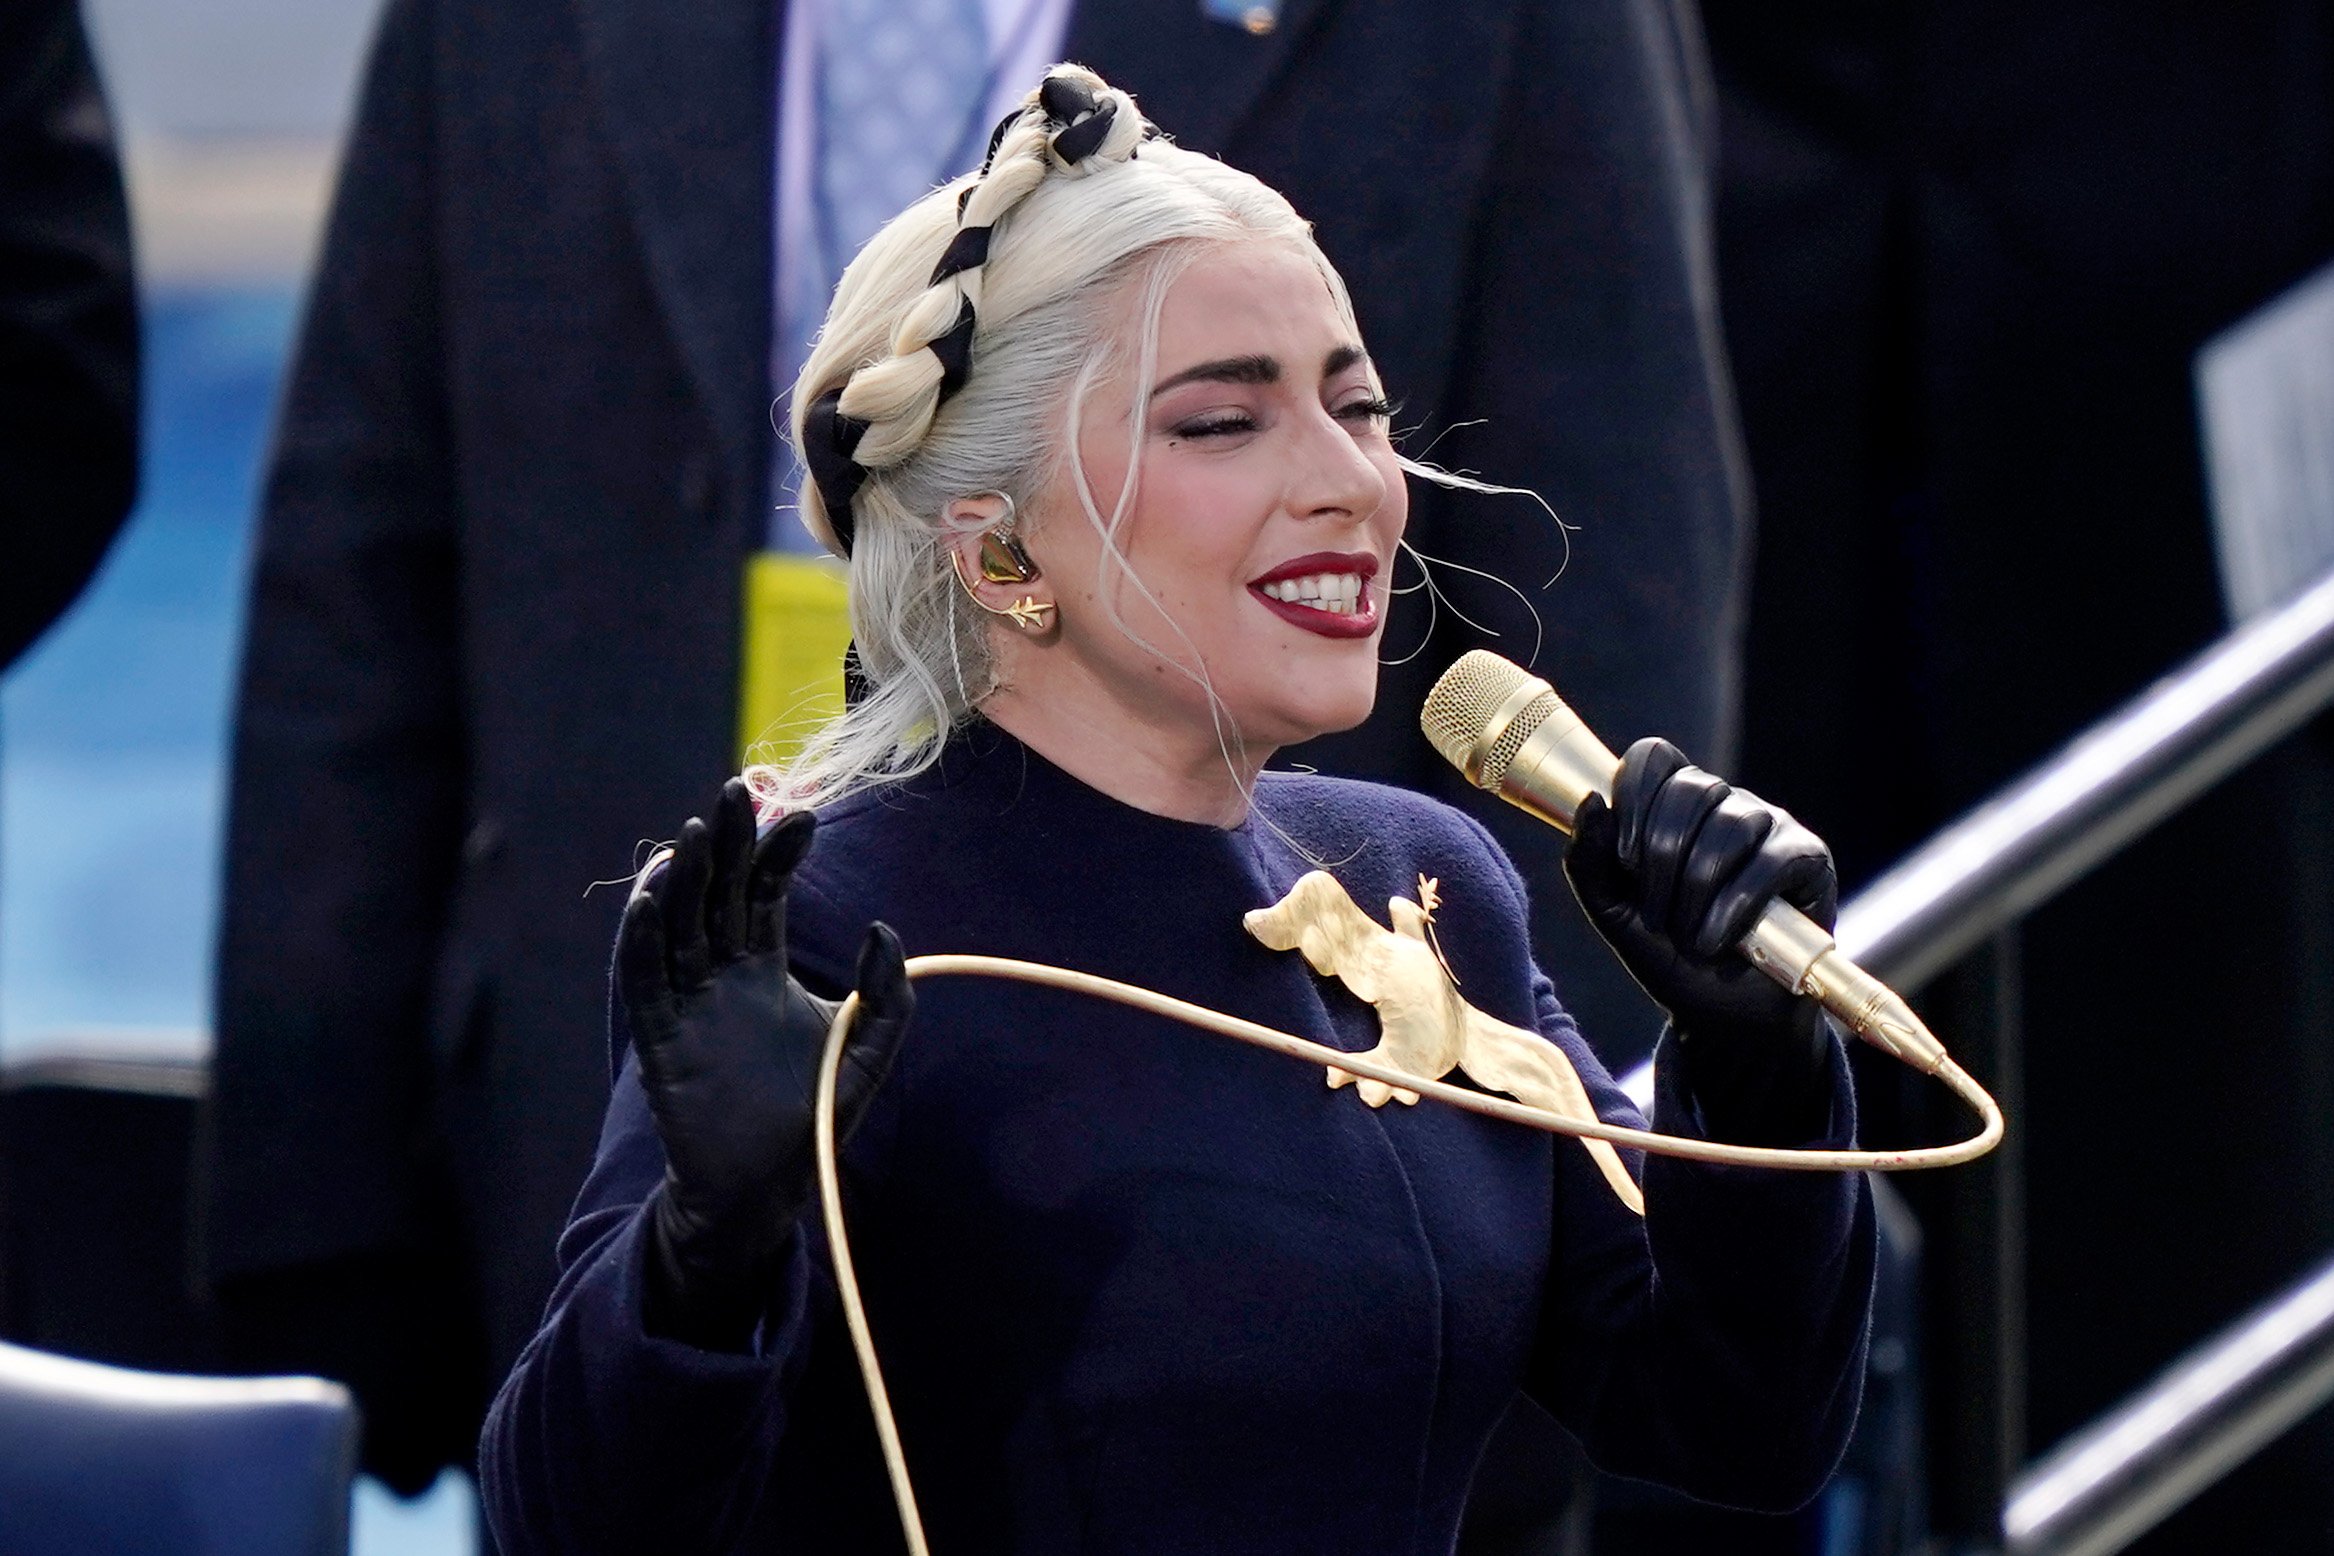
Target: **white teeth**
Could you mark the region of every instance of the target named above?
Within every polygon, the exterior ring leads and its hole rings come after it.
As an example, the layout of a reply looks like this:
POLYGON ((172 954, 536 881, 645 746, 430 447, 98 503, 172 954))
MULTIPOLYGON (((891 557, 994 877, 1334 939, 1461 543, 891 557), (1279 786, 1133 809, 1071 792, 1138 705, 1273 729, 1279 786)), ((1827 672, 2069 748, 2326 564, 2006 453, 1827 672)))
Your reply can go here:
POLYGON ((1362 578, 1355 572, 1313 575, 1276 581, 1263 586, 1264 591, 1270 598, 1333 614, 1351 614, 1357 611, 1363 588, 1362 578))

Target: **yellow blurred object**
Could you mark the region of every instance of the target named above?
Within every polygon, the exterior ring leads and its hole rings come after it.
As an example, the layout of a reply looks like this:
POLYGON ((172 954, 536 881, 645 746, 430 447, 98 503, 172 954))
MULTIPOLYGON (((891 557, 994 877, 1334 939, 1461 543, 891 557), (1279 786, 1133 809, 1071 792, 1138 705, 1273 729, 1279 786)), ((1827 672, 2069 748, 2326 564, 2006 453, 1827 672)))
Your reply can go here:
POLYGON ((845 572, 841 564, 827 557, 763 551, 749 560, 745 581, 745 618, 739 722, 739 749, 746 760, 779 761, 794 754, 817 727, 843 709, 842 662, 850 636, 845 572))

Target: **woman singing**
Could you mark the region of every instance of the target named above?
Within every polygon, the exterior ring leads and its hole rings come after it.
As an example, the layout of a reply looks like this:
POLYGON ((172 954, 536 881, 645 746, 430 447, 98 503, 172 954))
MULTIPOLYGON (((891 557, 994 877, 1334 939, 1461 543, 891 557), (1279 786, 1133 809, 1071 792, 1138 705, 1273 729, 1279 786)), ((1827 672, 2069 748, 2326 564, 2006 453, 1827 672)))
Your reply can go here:
MULTIPOLYGON (((1482 827, 1429 799, 1365 784, 1263 770, 1276 750, 1364 719, 1408 500, 1385 399, 1341 283, 1287 202, 1248 176, 1148 134, 1130 98, 1065 66, 1001 130, 984 169, 919 202, 876 236, 847 272, 794 398, 806 522, 850 566, 857 700, 791 764, 734 781, 626 908, 611 1016, 620 1072, 544 1323, 493 1407, 483 1452, 484 1501, 505 1552, 881 1551, 901 1538, 814 1205, 811 1080, 836 996, 862 994, 837 1114, 860 1278, 935 1552, 1448 1553, 1480 1450, 1519 1390, 1538 1397, 1606 1467, 1742 1507, 1789 1508, 1814 1494, 1842 1448, 1858 1399, 1873 1242, 1861 1179, 1636 1161, 1643 1195, 1610 1151, 1397 1095, 1115 1005, 1013 983, 949 978, 908 992, 902 953, 973 952, 1057 964, 1131 982, 1355 1052, 1379 1042, 1380 1011, 1243 925, 1322 868, 1367 912, 1412 906, 1466 1003, 1567 1059, 1604 1119, 1637 1121, 1530 960, 1524 885, 1482 827)), ((1673 1018, 1659 1051, 1659 1128, 1754 1143, 1844 1146, 1855 1127, 1845 1061, 1821 1016, 1726 951, 1778 894, 1828 922, 1836 890, 1824 846, 1787 817, 1646 740, 1580 819, 1566 874, 1615 951, 1673 1018)))

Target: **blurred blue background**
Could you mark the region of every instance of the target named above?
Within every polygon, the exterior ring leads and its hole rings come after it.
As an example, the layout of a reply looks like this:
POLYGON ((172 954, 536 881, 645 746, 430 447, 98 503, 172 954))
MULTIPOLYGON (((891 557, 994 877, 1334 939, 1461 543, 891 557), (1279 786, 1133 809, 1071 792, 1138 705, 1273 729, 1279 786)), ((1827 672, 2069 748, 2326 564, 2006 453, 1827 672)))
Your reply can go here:
MULTIPOLYGON (((0 681, 0 1062, 97 1048, 191 1058, 206 1052, 229 713, 255 498, 273 410, 372 13, 373 0, 85 0, 85 10, 122 137, 136 229, 146 353, 144 478, 139 506, 92 587, 63 621, 0 681)), ((401 1505, 370 1481, 359 1484, 355 1538, 358 1556, 446 1556, 475 1549, 475 1505, 468 1485, 450 1476, 427 1498, 401 1505)))
POLYGON ((258 463, 297 305, 289 287, 224 287, 147 293, 145 324, 148 382, 144 497, 97 582, 63 623, 0 684, 0 1049, 11 1060, 100 1038, 179 1054, 204 1048, 230 694, 258 463))

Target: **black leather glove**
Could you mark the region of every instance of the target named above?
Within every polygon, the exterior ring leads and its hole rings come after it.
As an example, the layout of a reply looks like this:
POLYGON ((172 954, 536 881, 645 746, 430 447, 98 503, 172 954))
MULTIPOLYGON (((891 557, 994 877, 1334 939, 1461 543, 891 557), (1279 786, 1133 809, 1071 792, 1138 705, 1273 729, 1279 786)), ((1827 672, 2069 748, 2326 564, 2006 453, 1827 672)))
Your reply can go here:
MULTIPOLYGON (((837 1004, 809 995, 788 973, 783 923, 789 878, 813 837, 812 814, 794 812, 757 833, 749 791, 735 778, 724 787, 711 829, 695 817, 686 822, 669 863, 626 905, 616 955, 617 988, 631 1026, 643 1086, 667 1155, 667 1172, 653 1205, 646 1320, 650 1332, 709 1349, 746 1349, 793 1226, 814 1191, 813 1122, 816 1070, 837 1004)), ((862 1001, 837 1080, 837 1138, 847 1139, 886 1073, 914 1006, 899 942, 887 926, 872 924, 860 952, 855 983, 862 1001)))
POLYGON ((1672 1018, 1690 1089, 1714 1133, 1754 1143, 1800 1142, 1824 1132, 1828 1118, 1829 1031, 1817 1003, 1782 989, 1733 949, 1771 901, 1781 897, 1829 929, 1836 919, 1838 880, 1826 845, 1786 813, 1688 763, 1678 748, 1656 737, 1634 743, 1622 759, 1611 806, 1593 794, 1579 809, 1565 872, 1591 921, 1639 983, 1672 1018))

